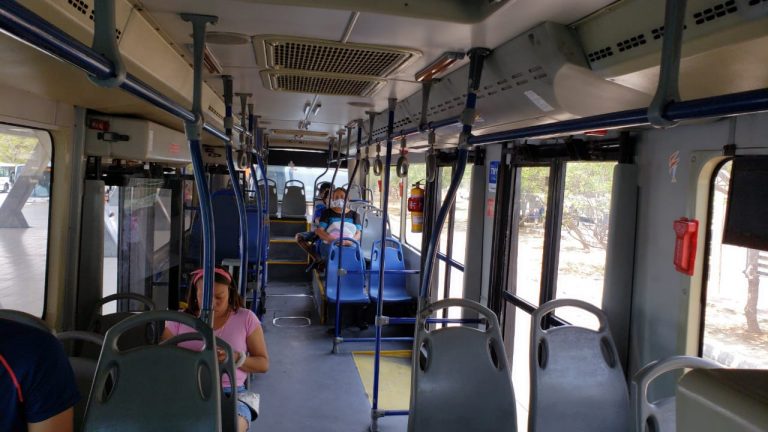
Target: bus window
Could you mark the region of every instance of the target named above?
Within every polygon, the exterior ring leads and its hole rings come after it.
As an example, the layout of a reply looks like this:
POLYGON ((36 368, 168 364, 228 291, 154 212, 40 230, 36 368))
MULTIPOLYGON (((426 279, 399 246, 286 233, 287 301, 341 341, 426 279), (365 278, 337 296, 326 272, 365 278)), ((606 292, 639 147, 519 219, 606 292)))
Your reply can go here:
POLYGON ((768 297, 759 295, 760 286, 768 284, 768 252, 729 245, 722 243, 723 231, 732 162, 728 161, 715 173, 711 186, 709 238, 705 295, 701 349, 702 356, 716 361, 728 367, 760 369, 768 368, 768 297))
MULTIPOLYGON (((469 194, 472 171, 472 166, 468 165, 461 180, 454 204, 449 212, 447 220, 441 232, 438 258, 441 264, 438 268, 438 277, 440 281, 439 291, 437 295, 437 299, 448 298, 464 298, 464 264, 467 227, 469 212, 469 194)), ((445 200, 453 173, 453 167, 442 167, 439 172, 440 176, 441 200, 445 200)), ((461 308, 449 308, 444 316, 452 318, 461 318, 461 308)))
MULTIPOLYGON (((573 298, 585 301, 601 308, 609 225, 609 220, 614 162, 569 162, 566 166, 565 188, 560 243, 556 298, 573 298)), ((557 311, 557 315, 570 323, 595 329, 599 326, 597 319, 591 314, 581 310, 572 308, 564 308, 557 311)))
MULTIPOLYGON (((311 204, 314 194, 313 190, 316 179, 326 171, 325 168, 306 167, 270 165, 267 172, 268 177, 276 182, 278 199, 282 201, 285 182, 291 180, 299 180, 304 184, 306 200, 311 204)), ((348 179, 348 174, 346 169, 338 169, 334 183, 336 187, 346 186, 348 179)), ((329 182, 333 179, 334 168, 332 167, 319 179, 318 184, 325 181, 329 182)))
POLYGON ((402 198, 405 191, 405 181, 396 176, 396 167, 391 167, 390 172, 390 180, 388 202, 388 213, 389 217, 391 234, 395 237, 402 238, 401 227, 401 223, 402 217, 401 213, 402 203, 402 198))
POLYGON ((0 194, 0 272, 0 308, 21 310, 42 318, 44 309, 47 266, 47 259, 52 163, 52 142, 47 132, 0 125, 0 164, 3 168, 0 174, 0 188, 4 193, 0 194))
POLYGON ((535 305, 539 304, 541 280, 541 271, 543 262, 544 224, 548 199, 548 187, 550 171, 550 167, 524 167, 520 169, 521 179, 520 192, 517 198, 519 211, 518 241, 516 295, 521 298, 535 305))

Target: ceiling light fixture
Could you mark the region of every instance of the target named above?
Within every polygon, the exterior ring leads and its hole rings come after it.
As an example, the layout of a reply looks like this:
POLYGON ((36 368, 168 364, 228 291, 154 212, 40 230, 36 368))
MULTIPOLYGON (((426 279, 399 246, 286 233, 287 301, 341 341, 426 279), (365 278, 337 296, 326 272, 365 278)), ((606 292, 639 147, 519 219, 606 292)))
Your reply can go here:
POLYGON ((416 81, 420 82, 433 79, 438 75, 446 71, 451 65, 464 58, 464 53, 460 52, 449 52, 444 53, 434 61, 423 69, 416 73, 415 78, 416 81))
POLYGON ((303 110, 304 116, 307 116, 310 111, 311 107, 311 103, 308 101, 307 101, 304 106, 303 110))
POLYGON ((312 115, 315 116, 317 115, 322 105, 320 101, 318 101, 314 106, 312 110, 312 115))

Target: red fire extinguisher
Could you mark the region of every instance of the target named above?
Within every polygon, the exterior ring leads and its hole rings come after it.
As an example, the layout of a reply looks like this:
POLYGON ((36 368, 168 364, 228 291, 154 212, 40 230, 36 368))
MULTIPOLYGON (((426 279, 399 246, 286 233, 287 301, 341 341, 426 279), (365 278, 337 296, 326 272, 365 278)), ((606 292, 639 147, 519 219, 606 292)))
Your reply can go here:
POLYGON ((424 191, 420 186, 420 182, 415 183, 410 191, 410 196, 407 204, 408 210, 411 214, 412 223, 411 230, 414 233, 421 233, 423 229, 423 219, 424 197, 424 191))

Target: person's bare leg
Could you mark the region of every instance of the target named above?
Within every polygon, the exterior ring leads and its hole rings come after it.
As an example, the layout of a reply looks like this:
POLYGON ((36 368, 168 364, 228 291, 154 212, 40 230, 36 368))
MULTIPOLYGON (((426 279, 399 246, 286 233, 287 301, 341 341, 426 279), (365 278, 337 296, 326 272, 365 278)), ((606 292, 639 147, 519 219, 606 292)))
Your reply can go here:
POLYGON ((238 422, 238 432, 245 432, 248 430, 249 426, 248 421, 243 417, 239 415, 237 416, 238 422))

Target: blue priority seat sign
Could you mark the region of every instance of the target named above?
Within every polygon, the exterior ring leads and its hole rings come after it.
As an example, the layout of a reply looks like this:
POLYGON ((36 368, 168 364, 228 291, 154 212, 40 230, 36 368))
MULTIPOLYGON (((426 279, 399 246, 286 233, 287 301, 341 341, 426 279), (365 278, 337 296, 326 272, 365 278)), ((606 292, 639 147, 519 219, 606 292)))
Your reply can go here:
POLYGON ((488 191, 492 193, 496 192, 496 188, 498 176, 499 163, 498 159, 490 162, 490 165, 488 177, 488 191))

